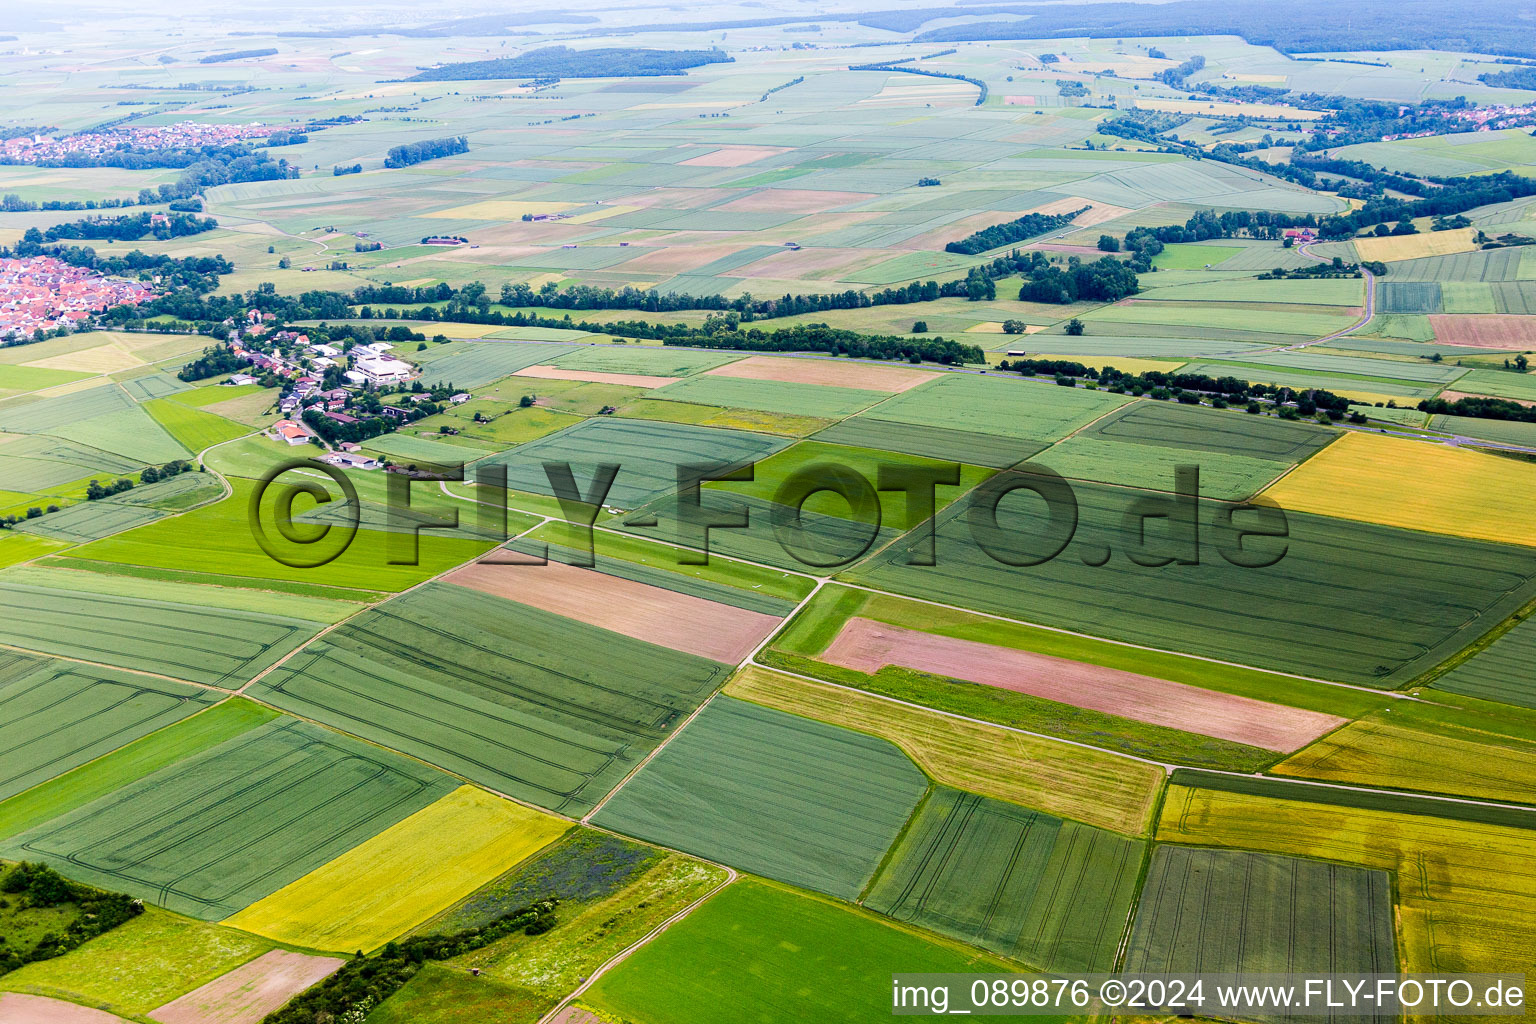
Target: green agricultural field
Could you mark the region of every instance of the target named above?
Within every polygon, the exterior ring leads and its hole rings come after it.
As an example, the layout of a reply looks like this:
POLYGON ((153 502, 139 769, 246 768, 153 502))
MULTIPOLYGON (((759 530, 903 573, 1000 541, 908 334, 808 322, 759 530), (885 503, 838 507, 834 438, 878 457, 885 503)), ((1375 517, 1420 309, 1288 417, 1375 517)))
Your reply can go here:
POLYGON ((415 438, 397 433, 386 434, 368 443, 368 448, 394 455, 390 448, 397 440, 405 442, 407 456, 418 440, 433 444, 460 448, 456 454, 439 453, 441 460, 451 463, 472 461, 483 456, 486 452, 532 441, 579 423, 581 418, 571 414, 541 407, 521 407, 507 402, 476 399, 416 422, 408 429, 423 433, 452 429, 460 433, 439 438, 415 438))
POLYGON ((0 686, 0 802, 200 711, 220 699, 216 692, 164 680, 52 660, 0 686))
POLYGON ((107 797, 75 809, 0 844, 0 854, 12 859, 42 860, 80 880, 205 920, 220 920, 302 876, 450 792, 458 781, 410 760, 303 722, 286 718, 263 725, 128 784, 107 797))
MULTIPOLYGON (((1536 594, 1536 558, 1519 547, 1480 543, 1299 513, 1287 513, 1283 550, 1274 538, 1248 538, 1243 552, 1266 552, 1273 565, 1245 569, 1231 529, 1215 521, 1223 506, 1204 503, 1198 565, 1137 565, 1127 556, 1134 551, 1144 560, 1193 556, 1154 524, 1141 544, 1125 512, 1168 512, 1166 502, 1151 508, 1138 492, 1081 483, 1074 488, 1078 524, 1061 557, 1020 567, 1000 561, 1038 561, 1061 544, 1061 531, 1017 497, 1002 499, 996 533, 983 521, 980 537, 999 557, 995 558, 978 541, 963 510, 949 509, 940 518, 936 566, 908 565, 921 538, 906 539, 841 574, 849 581, 1016 618, 1255 666, 1376 686, 1400 684, 1460 649, 1536 594)), ((1258 529, 1248 512, 1246 530, 1258 529)))
POLYGON ((1131 400, 1128 396, 971 374, 952 374, 897 395, 880 404, 875 416, 879 419, 917 426, 995 435, 1031 442, 1054 442, 1131 400))
POLYGON ((1240 277, 1234 280, 1212 280, 1157 288, 1154 297, 1158 303, 1236 302, 1334 306, 1358 306, 1364 304, 1364 285, 1362 280, 1345 278, 1308 280, 1260 280, 1250 277, 1240 277))
POLYGON ((164 427, 151 417, 143 405, 127 408, 52 428, 50 434, 104 451, 141 464, 161 464, 189 457, 191 453, 164 427))
POLYGON ((1336 432, 1306 421, 1288 421, 1270 416, 1252 416, 1236 410, 1218 410, 1207 407, 1148 401, 1136 402, 1094 424, 1083 436, 1201 452, 1245 456, 1251 459, 1295 463, 1326 446, 1337 436, 1336 432))
POLYGON ((395 748, 507 794, 560 812, 587 811, 723 681, 727 667, 466 588, 434 583, 358 616, 304 649, 250 688, 251 697, 395 748))
POLYGON ((609 345, 582 347, 551 360, 551 364, 564 368, 602 372, 674 377, 689 376, 740 359, 736 353, 690 350, 672 346, 629 346, 609 345))
MULTIPOLYGON (((1273 310, 1257 304, 1249 307, 1215 307, 1207 303, 1167 304, 1146 300, 1102 307, 1081 317, 1093 332, 1097 324, 1140 324, 1259 332, 1296 337, 1320 337, 1347 328, 1359 318, 1345 311, 1326 312, 1321 309, 1273 310)), ((1162 292, 1153 292, 1154 296, 1161 300, 1162 292)))
POLYGON ((805 437, 827 428, 832 421, 822 418, 735 408, 724 408, 643 397, 620 408, 617 414, 622 417, 734 429, 781 435, 794 438, 805 437))
POLYGON ((1140 841, 974 794, 943 788, 932 793, 889 857, 864 902, 866 907, 1049 971, 1111 971, 1129 919, 1146 845, 1140 841))
POLYGON ((367 1015, 371 1024, 533 1024, 553 1007, 553 1001, 536 993, 484 977, 473 977, 464 971, 429 962, 424 964, 403 987, 367 1015))
POLYGON ((0 977, 0 989, 46 996, 92 1007, 102 1007, 121 1015, 141 1016, 274 948, 268 940, 239 931, 186 918, 150 905, 144 913, 63 956, 33 963, 0 977))
MULTIPOLYGON (((233 495, 221 502, 74 549, 70 555, 95 560, 265 580, 286 580, 374 590, 402 590, 484 553, 491 545, 480 540, 436 535, 428 530, 420 534, 418 564, 398 564, 391 559, 410 558, 410 551, 400 551, 398 535, 362 528, 334 561, 312 568, 290 566, 267 555, 253 535, 249 509, 254 483, 236 478, 233 495)), ((262 520, 276 549, 290 560, 317 556, 313 546, 286 544, 276 526, 273 506, 283 487, 275 486, 266 493, 262 520)), ((295 518, 312 507, 312 499, 301 496, 294 503, 295 518)), ((335 499, 341 498, 335 485, 322 481, 335 499)), ((420 498, 424 488, 413 488, 413 496, 420 498)))
POLYGON ((1536 447, 1536 423, 1506 420, 1496 420, 1450 415, 1435 415, 1428 424, 1433 429, 1484 440, 1513 445, 1536 447))
POLYGON ((319 628, 313 622, 261 612, 236 610, 13 583, 0 583, 0 597, 29 613, 0 621, 0 643, 35 651, 167 675, 209 684, 235 688, 298 646, 319 628))
POLYGON ((509 487, 541 494, 555 493, 544 466, 545 462, 570 462, 578 488, 585 494, 598 464, 610 463, 620 466, 605 503, 630 509, 676 489, 679 465, 751 462, 765 457, 788 444, 788 440, 740 431, 637 420, 594 419, 488 460, 486 464, 506 464, 509 487))
POLYGON ((199 453, 209 447, 253 432, 251 427, 232 421, 197 408, 162 398, 143 403, 143 408, 179 443, 192 453, 199 453))
POLYGON ((852 900, 861 892, 927 787, 926 777, 904 754, 888 741, 720 696, 604 805, 593 821, 601 826, 770 877, 852 900))
POLYGON ((417 464, 428 463, 449 466, 471 462, 485 453, 463 445, 399 432, 384 434, 367 442, 363 448, 368 453, 401 464, 417 464))
POLYGON ((1536 401, 1536 375, 1497 370, 1472 370, 1456 382, 1454 390, 1522 401, 1536 401))
POLYGON ((1389 872, 1271 853, 1159 845, 1154 853, 1127 952, 1126 972, 1284 973, 1288 972, 1395 973, 1398 969, 1394 938, 1392 880, 1389 872))
POLYGON ((8 838, 107 795, 121 787, 272 720, 278 712, 235 697, 143 737, 0 803, 0 838, 8 838))
POLYGON ((1429 314, 1442 312, 1441 285, 1435 281, 1394 281, 1381 281, 1378 286, 1378 306, 1381 312, 1388 314, 1429 314))
POLYGON ((17 525, 19 530, 74 543, 87 543, 152 522, 163 517, 164 513, 152 508, 106 500, 74 504, 17 525))
POLYGON ((1227 500, 1240 500, 1257 493, 1289 468, 1288 463, 1208 451, 1195 451, 1155 445, 1133 444, 1087 436, 1074 436, 1058 443, 1031 459, 1027 465, 1045 467, 1067 478, 1171 492, 1176 489, 1176 473, 1179 467, 1192 466, 1198 468, 1199 494, 1203 497, 1227 500))
POLYGON ((74 423, 135 408, 133 400, 117 385, 110 383, 61 396, 18 402, 13 401, 0 404, 0 431, 20 433, 50 433, 74 423))
MULTIPOLYGON (((718 1007, 730 1006, 733 1019, 742 1021, 821 1020, 874 1024, 891 1018, 891 975, 897 972, 1006 973, 1009 968, 993 958, 923 937, 858 910, 754 880, 736 882, 599 979, 581 999, 598 1010, 653 1024, 705 1024, 718 1019, 718 1007)), ((1064 1019, 1044 1016, 1042 1022, 1064 1019)))
POLYGON ((546 363, 573 350, 574 346, 566 344, 502 342, 453 342, 448 344, 433 346, 422 352, 408 351, 400 353, 405 358, 419 362, 423 368, 421 380, 425 386, 451 384, 461 390, 477 388, 532 365, 546 363))
POLYGON ((113 503, 148 507, 170 512, 181 511, 222 497, 225 493, 222 482, 208 472, 184 472, 175 476, 146 485, 140 485, 113 498, 113 503))
POLYGON ((832 419, 853 415, 880 401, 882 394, 863 389, 814 384, 740 378, 712 375, 699 375, 668 385, 653 392, 652 398, 726 408, 738 408, 832 419))
POLYGON ((1536 657, 1536 618, 1521 621, 1499 636, 1488 646, 1435 679, 1434 684, 1437 688, 1484 699, 1536 709, 1536 682, 1529 670, 1532 657, 1536 657))
POLYGON ((120 380, 120 384, 137 402, 144 403, 189 390, 192 386, 161 370, 149 373, 120 380))
POLYGON ((1357 391, 1409 399, 1428 398, 1440 390, 1441 384, 1416 381, 1389 375, 1399 366, 1412 371, 1412 364, 1383 360, 1368 360, 1381 365, 1369 367, 1375 373, 1333 372, 1298 369, 1257 362, 1235 361, 1205 361, 1190 363, 1183 368, 1183 372, 1202 374, 1213 377, 1230 376, 1249 381, 1265 383, 1299 390, 1313 388, 1347 392, 1357 391))
POLYGON ((0 398, 8 398, 22 393, 45 389, 85 378, 87 373, 21 365, 0 364, 0 398))
POLYGON ((997 469, 1010 467, 1041 451, 1047 443, 1000 436, 976 431, 958 430, 885 420, 873 415, 860 415, 837 423, 815 434, 816 441, 849 446, 884 450, 944 461, 962 462, 997 469))
POLYGON ((1235 254, 1235 250, 1227 246, 1211 245, 1204 245, 1193 243, 1174 243, 1166 246, 1153 260, 1153 265, 1160 270, 1196 270, 1221 263, 1235 254))

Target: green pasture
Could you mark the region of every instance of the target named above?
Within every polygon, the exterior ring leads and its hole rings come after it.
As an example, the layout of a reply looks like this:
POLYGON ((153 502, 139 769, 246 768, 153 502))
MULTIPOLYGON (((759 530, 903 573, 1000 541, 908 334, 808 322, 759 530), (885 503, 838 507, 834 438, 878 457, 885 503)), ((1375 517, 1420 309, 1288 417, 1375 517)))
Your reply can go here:
POLYGON ((668 385, 653 392, 654 398, 727 408, 740 408, 832 419, 853 415, 878 402, 883 397, 880 393, 862 389, 710 375, 699 375, 668 385))

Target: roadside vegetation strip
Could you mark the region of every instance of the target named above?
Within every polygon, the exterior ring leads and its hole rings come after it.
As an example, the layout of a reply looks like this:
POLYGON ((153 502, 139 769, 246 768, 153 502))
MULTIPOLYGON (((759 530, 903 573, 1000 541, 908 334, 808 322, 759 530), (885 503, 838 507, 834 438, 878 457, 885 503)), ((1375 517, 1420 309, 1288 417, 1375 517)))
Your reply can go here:
POLYGON ((57 958, 31 963, 0 978, 0 989, 38 994, 105 1009, 142 1021, 157 1007, 222 976, 272 949, 272 943, 256 936, 187 918, 149 905, 144 912, 103 935, 57 958))
MULTIPOLYGON (((1425 972, 1467 970, 1529 972, 1536 946, 1536 831, 1430 814, 1450 805, 1414 799, 1420 814, 1340 804, 1281 799, 1207 787, 1203 778, 1196 789, 1176 783, 1165 800, 1158 832, 1158 841, 1269 852, 1396 872, 1398 956, 1403 972, 1425 972)), ((1305 794, 1330 792, 1289 783, 1270 783, 1289 792, 1305 794)))
POLYGON ((1281 752, 1291 752, 1346 723, 1348 719, 1217 692, 1143 675, 987 644, 941 636, 856 617, 849 620, 820 658, 828 663, 872 675, 888 665, 1009 690, 1162 726, 1281 752))
POLYGON ((234 689, 296 647, 316 631, 316 623, 264 613, 204 607, 191 604, 0 582, 0 598, 29 610, 24 616, 14 616, 0 623, 0 643, 31 650, 234 689))
POLYGON ((0 686, 0 802, 209 707, 220 698, 214 691, 152 678, 57 661, 44 664, 20 679, 0 686))
POLYGON ((1333 733, 1271 769, 1273 774, 1400 790, 1408 790, 1515 803, 1532 803, 1536 790, 1536 712, 1470 701, 1471 708, 1451 708, 1438 703, 1401 702, 1333 733))
POLYGON ((732 665, 739 663, 779 626, 780 618, 553 561, 543 566, 498 565, 493 562, 474 563, 447 574, 441 581, 508 599, 650 643, 732 665))
POLYGON ((1042 383, 1020 386, 1019 381, 972 374, 950 374, 885 400, 871 416, 914 426, 980 433, 1026 441, 1045 442, 1056 441, 1131 400, 1129 395, 1116 395, 1106 392, 1054 387, 1042 383))
POLYGON ((591 808, 715 689, 730 670, 725 665, 630 638, 508 600, 444 584, 431 584, 362 614, 301 651, 249 688, 253 697, 430 762, 500 792, 561 813, 583 813, 591 808))
POLYGON ((750 666, 725 687, 729 696, 888 739, 897 745, 937 782, 1131 835, 1144 834, 1165 774, 1163 768, 1105 752, 1058 742, 934 712, 855 691, 750 666))
POLYGON ((952 508, 940 515, 935 566, 912 565, 913 556, 926 553, 927 537, 906 538, 839 574, 840 579, 882 590, 1155 648, 1171 648, 1202 657, 1374 687, 1399 686, 1469 644, 1536 595, 1536 553, 1523 546, 1487 543, 1293 511, 1287 513, 1284 545, 1251 536, 1238 555, 1233 534, 1211 519, 1223 507, 1205 502, 1198 565, 1138 566, 1127 552, 1157 559, 1194 554, 1167 538, 1139 538, 1135 518, 1126 516, 1147 493, 1084 483, 1073 487, 1078 516, 1074 537, 1058 557, 1042 562, 1062 541, 1040 514, 1003 505, 997 535, 982 534, 992 553, 979 544, 965 517, 952 508), (1264 568, 1243 567, 1257 551, 1274 563, 1264 568), (1013 566, 1000 559, 1038 564, 1013 566))
POLYGON ((1529 511, 1536 502, 1536 466, 1483 453, 1378 434, 1352 432, 1269 488, 1264 495, 1285 508, 1481 540, 1536 546, 1536 525, 1529 511))
POLYGON ((226 920, 226 924, 289 944, 326 950, 371 950, 426 921, 564 833, 570 824, 468 786, 463 786, 226 920))
MULTIPOLYGON (((1161 402, 1135 402, 1095 423, 1080 435, 1147 446, 1166 447, 1187 451, 1244 456, 1260 460, 1294 463, 1327 446, 1339 435, 1337 431, 1303 421, 1287 421, 1267 416, 1256 417, 1231 411, 1161 402)), ((1101 361, 1107 363, 1114 357, 1105 357, 1101 361)))
POLYGON ((604 805, 593 821, 596 825, 770 877, 851 900, 862 890, 927 788, 927 779, 897 747, 887 741, 726 697, 714 700, 604 805))
POLYGON ((972 793, 942 788, 931 793, 889 856, 863 902, 868 908, 1049 971, 1111 971, 1128 921, 1145 850, 1143 842, 972 793))
POLYGON ((933 379, 939 374, 935 371, 871 363, 812 358, 789 358, 766 356, 750 356, 729 364, 704 371, 706 376, 714 376, 832 386, 894 393, 904 391, 933 379))
POLYGON ((1390 974, 1397 972, 1391 871, 1261 852, 1160 845, 1154 851, 1126 956, 1127 973, 1188 972, 1251 974, 1315 973, 1390 974))
POLYGON ((345 961, 340 958, 308 955, 281 949, 275 949, 152 1011, 153 1019, 161 1024, 258 1024, 267 1014, 280 1008, 292 998, 335 972, 345 961))
POLYGON ((121 787, 110 796, 75 809, 0 844, 0 854, 10 859, 42 860, 89 884, 108 885, 160 906, 206 920, 219 920, 266 896, 415 812, 455 787, 452 778, 395 754, 288 718, 267 723, 121 787))
MULTIPOLYGON (((719 1020, 719 1007, 729 1006, 737 1020, 835 1020, 858 1024, 873 1024, 890 1019, 887 995, 893 972, 1006 973, 1018 969, 1006 961, 945 941, 928 938, 855 908, 749 878, 731 885, 599 979, 582 997, 582 1002, 625 1019, 643 1019, 650 1024, 705 1024, 719 1020), (837 984, 818 984, 819 979, 837 978, 837 984)), ((1045 1015, 1040 1021, 1065 1020, 1045 1015)))
POLYGON ((491 457, 484 464, 506 464, 509 487, 539 494, 554 494, 544 463, 570 462, 579 487, 586 486, 599 463, 616 463, 621 467, 605 500, 608 505, 631 509, 676 490, 678 466, 686 464, 754 462, 789 444, 786 439, 734 430, 631 419, 600 418, 583 421, 563 431, 491 457))
POLYGON ((0 839, 11 837, 73 810, 170 765, 208 749, 277 717, 277 712, 238 698, 233 698, 151 733, 0 802, 0 839))

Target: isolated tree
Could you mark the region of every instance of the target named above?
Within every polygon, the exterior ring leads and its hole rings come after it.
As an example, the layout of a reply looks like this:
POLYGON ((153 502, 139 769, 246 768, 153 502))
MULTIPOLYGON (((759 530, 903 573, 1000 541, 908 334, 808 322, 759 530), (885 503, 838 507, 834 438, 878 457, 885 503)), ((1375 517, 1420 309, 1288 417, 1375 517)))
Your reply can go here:
POLYGON ((1074 317, 1065 325, 1065 333, 1070 336, 1082 336, 1085 332, 1085 325, 1080 319, 1074 317))

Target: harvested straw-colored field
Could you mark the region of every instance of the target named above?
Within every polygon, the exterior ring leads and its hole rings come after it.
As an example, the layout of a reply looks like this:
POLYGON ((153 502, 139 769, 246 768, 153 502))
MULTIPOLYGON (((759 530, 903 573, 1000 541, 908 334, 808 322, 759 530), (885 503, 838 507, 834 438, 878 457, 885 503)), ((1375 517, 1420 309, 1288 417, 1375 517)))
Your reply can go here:
POLYGON ((1389 436, 1354 432, 1345 435, 1263 493, 1284 508, 1463 537, 1536 546, 1536 523, 1530 512, 1536 505, 1536 466, 1468 450, 1389 436))
POLYGON ((229 919, 226 924, 277 940, 314 949, 371 950, 436 915, 565 833, 568 823, 465 785, 229 919))
POLYGON ((1472 240, 1476 229, 1469 227, 1442 231, 1424 232, 1408 235, 1355 238, 1353 243, 1361 260, 1389 262, 1455 254, 1474 250, 1478 245, 1472 240))
POLYGON ((905 391, 935 378, 937 373, 894 366, 844 360, 752 356, 732 363, 706 371, 706 375, 834 386, 893 393, 905 391))
POLYGON ((515 372, 514 376, 556 380, 564 380, 611 384, 644 388, 656 388, 677 382, 681 377, 666 377, 564 368, 546 365, 534 365, 515 372))
POLYGON ((280 949, 274 949, 230 972, 152 1011, 151 1016, 162 1024, 256 1024, 297 995, 331 975, 346 962, 339 958, 307 955, 280 949))
POLYGON ((1438 344, 1529 351, 1536 348, 1536 317, 1523 315, 1471 315, 1431 314, 1428 318, 1438 344))
POLYGON ((734 679, 725 689, 729 696, 882 737, 895 743, 932 777, 947 785, 1042 810, 1127 834, 1143 834, 1163 778, 1162 768, 1136 760, 939 713, 846 689, 752 666, 734 679))
POLYGON ((1202 689, 1189 685, 1010 648, 931 634, 856 617, 850 619, 820 658, 829 663, 873 675, 887 664, 1007 689, 1131 719, 1282 752, 1293 751, 1346 722, 1343 718, 1202 689))
POLYGON ((502 597, 631 637, 732 665, 741 661, 780 624, 781 618, 724 604, 551 560, 547 565, 514 565, 479 562, 444 576, 445 581, 502 597))

